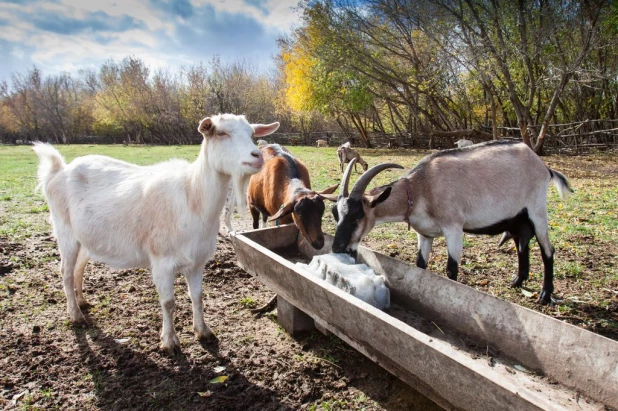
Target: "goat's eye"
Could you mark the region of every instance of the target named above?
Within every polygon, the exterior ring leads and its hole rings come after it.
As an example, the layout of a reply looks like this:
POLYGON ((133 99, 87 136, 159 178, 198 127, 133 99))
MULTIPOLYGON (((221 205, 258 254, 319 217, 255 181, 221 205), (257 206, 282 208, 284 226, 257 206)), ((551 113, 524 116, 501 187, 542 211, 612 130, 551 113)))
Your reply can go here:
POLYGON ((217 136, 222 137, 228 136, 228 133, 227 133, 223 131, 219 131, 218 133, 217 131, 217 136))

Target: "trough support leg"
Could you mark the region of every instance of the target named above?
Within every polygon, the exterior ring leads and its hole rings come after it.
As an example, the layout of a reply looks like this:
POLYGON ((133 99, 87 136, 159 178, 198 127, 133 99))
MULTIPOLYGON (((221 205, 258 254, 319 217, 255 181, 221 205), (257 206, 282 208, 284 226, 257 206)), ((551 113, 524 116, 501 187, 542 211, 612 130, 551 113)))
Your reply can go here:
POLYGON ((322 321, 317 318, 314 320, 315 326, 315 328, 319 331, 324 335, 326 336, 330 336, 332 334, 327 328, 324 322, 322 321))
POLYGON ((293 336, 305 331, 311 331, 315 329, 314 320, 308 315, 290 303, 279 295, 277 297, 277 320, 280 326, 286 330, 289 334, 293 336))

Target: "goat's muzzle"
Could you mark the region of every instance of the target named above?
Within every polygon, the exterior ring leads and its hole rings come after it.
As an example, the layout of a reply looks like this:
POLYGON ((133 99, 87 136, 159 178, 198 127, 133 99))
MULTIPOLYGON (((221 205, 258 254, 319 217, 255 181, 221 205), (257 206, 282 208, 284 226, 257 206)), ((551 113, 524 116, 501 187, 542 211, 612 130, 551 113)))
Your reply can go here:
POLYGON ((316 240, 311 242, 312 247, 315 249, 319 250, 323 248, 324 244, 324 238, 322 237, 316 240))
POLYGON ((264 162, 262 154, 259 150, 255 150, 253 151, 252 151, 251 155, 255 160, 251 162, 243 162, 243 165, 245 165, 249 167, 254 168, 258 170, 262 168, 264 162))

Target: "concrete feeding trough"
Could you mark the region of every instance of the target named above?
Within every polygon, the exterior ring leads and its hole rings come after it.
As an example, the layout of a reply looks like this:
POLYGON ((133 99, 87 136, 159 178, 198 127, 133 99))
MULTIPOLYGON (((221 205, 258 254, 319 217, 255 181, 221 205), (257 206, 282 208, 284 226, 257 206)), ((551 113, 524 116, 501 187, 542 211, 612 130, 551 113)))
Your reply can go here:
POLYGON ((240 266, 261 281, 278 295, 278 321, 290 333, 313 328, 331 332, 441 406, 446 409, 486 410, 571 409, 597 411, 605 406, 618 409, 618 342, 497 298, 363 247, 359 247, 359 259, 385 277, 391 293, 391 308, 384 312, 298 269, 296 261, 309 261, 314 255, 330 252, 333 237, 327 236, 323 250, 315 250, 304 240, 294 224, 234 234, 232 238, 240 266))

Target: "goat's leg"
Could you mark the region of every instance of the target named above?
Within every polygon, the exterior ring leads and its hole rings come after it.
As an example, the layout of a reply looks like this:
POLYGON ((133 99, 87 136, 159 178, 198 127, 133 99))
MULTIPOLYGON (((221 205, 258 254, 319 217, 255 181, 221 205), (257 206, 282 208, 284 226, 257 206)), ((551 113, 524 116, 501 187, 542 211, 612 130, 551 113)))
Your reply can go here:
POLYGON ((432 248, 433 238, 423 236, 419 233, 417 233, 418 246, 418 250, 416 264, 418 268, 426 269, 428 264, 430 253, 432 248))
POLYGON ((184 274, 187 282, 189 295, 192 302, 193 316, 193 329, 196 337, 200 340, 205 341, 214 340, 215 337, 211 329, 205 324, 203 314, 202 287, 203 269, 203 264, 189 272, 184 274))
POLYGON ((463 231, 459 229, 453 229, 445 232, 445 238, 447 246, 448 255, 447 268, 447 275, 449 279, 456 281, 458 276, 458 271, 459 263, 461 258, 463 245, 463 231))
POLYGON ((256 208, 252 207, 250 207, 250 213, 252 217, 253 221, 253 229, 255 229, 259 228, 259 221, 260 213, 256 208))
POLYGON ((521 287, 524 281, 526 281, 529 277, 529 241, 534 235, 534 229, 530 223, 528 223, 521 227, 518 233, 513 235, 516 246, 518 258, 518 273, 511 283, 511 287, 521 287))
POLYGON ((161 335, 161 349, 172 355, 180 353, 180 343, 175 331, 173 321, 173 312, 175 304, 174 295, 174 284, 175 274, 172 269, 165 264, 160 263, 158 264, 153 264, 152 269, 153 281, 156 287, 162 311, 163 321, 161 335))
POLYGON ((88 262, 88 257, 86 249, 82 246, 78 254, 75 267, 74 274, 74 282, 76 298, 78 306, 84 308, 90 305, 83 295, 83 281, 84 273, 86 266, 88 262))
POLYGON ((72 323, 78 325, 82 325, 87 324, 86 320, 80 309, 76 296, 74 274, 76 266, 76 262, 80 249, 80 245, 69 232, 64 235, 58 234, 58 241, 61 257, 61 270, 63 281, 63 286, 67 301, 67 306, 68 314, 72 323))
POLYGON ((269 216, 264 213, 262 213, 262 217, 261 228, 266 228, 267 226, 267 221, 269 216))
POLYGON ((549 238, 547 216, 546 211, 543 215, 532 220, 532 224, 534 225, 535 235, 540 246, 542 258, 544 266, 544 275, 543 286, 537 302, 541 304, 551 304, 551 295, 554 291, 553 278, 554 256, 554 249, 549 238))

